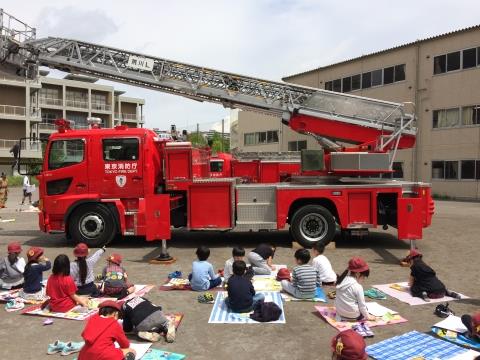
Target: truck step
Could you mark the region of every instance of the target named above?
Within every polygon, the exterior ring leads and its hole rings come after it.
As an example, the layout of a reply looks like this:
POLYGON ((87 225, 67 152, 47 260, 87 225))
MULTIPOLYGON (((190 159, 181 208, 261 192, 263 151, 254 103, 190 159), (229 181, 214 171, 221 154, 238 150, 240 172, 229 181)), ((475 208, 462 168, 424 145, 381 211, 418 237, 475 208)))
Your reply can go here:
POLYGON ((135 232, 133 231, 125 231, 123 235, 126 236, 134 236, 135 234, 135 232))
POLYGON ((138 213, 138 211, 134 210, 132 211, 125 211, 124 214, 127 215, 134 215, 138 213))
POLYGON ((235 227, 233 231, 249 231, 270 230, 276 230, 277 228, 277 223, 275 222, 250 221, 237 221, 235 227))

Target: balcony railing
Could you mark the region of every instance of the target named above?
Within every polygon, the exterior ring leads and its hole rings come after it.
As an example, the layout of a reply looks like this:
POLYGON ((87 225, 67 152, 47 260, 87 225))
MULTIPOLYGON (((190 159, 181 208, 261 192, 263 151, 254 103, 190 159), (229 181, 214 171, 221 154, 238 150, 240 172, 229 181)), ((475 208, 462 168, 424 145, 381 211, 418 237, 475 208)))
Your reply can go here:
POLYGON ((0 105, 0 114, 14 116, 20 116, 25 117, 26 115, 26 108, 24 107, 18 106, 4 105, 0 105))
POLYGON ((111 105, 104 103, 92 102, 91 105, 91 109, 93 110, 110 111, 111 111, 112 108, 111 105))
POLYGON ((39 101, 40 105, 44 105, 63 106, 63 99, 50 97, 39 97, 39 101))
MULTIPOLYGON (((21 144, 21 150, 24 151, 30 151, 41 152, 42 150, 40 141, 38 141, 32 140, 28 142, 22 141, 21 144)), ((2 139, 0 139, 0 150, 10 150, 15 144, 19 142, 18 140, 2 139)))
POLYGON ((38 129, 41 130, 56 130, 56 128, 55 124, 43 122, 38 124, 38 129))
POLYGON ((144 115, 140 116, 136 114, 128 113, 116 113, 115 112, 114 117, 116 120, 127 121, 137 121, 141 123, 144 122, 144 115))
POLYGON ((68 98, 65 102, 65 104, 67 107, 80 108, 84 109, 88 109, 88 102, 79 100, 68 100, 68 98))

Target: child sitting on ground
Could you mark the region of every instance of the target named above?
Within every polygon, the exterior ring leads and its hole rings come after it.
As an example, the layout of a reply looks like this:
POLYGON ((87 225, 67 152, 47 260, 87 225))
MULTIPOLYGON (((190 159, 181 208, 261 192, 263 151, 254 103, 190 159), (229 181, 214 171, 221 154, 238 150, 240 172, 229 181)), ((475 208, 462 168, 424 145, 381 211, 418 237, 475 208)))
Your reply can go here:
POLYGON ((229 279, 227 285, 228 296, 225 300, 225 303, 232 312, 238 313, 251 312, 257 302, 264 300, 264 294, 256 294, 251 281, 244 276, 246 271, 246 265, 244 261, 240 260, 235 260, 232 266, 233 270, 233 274, 229 279))
POLYGON ((164 332, 167 343, 175 342, 175 323, 165 317, 160 306, 156 306, 148 300, 142 297, 134 297, 125 302, 122 307, 123 315, 123 331, 128 332, 135 331, 139 338, 152 342, 156 342, 160 340, 160 333, 164 332))
POLYGON ((48 302, 49 311, 62 313, 67 312, 79 304, 87 308, 88 298, 76 295, 77 288, 70 274, 70 262, 68 256, 63 254, 60 254, 55 258, 52 273, 48 279, 46 289, 46 293, 50 298, 48 302))
POLYGON ((292 281, 284 280, 281 281, 282 289, 296 298, 303 299, 310 299, 315 297, 316 291, 316 287, 321 285, 318 272, 315 268, 308 264, 310 260, 310 252, 306 249, 298 249, 294 255, 297 265, 293 268, 292 275, 292 281))
POLYGON ((332 356, 332 360, 367 360, 368 356, 365 350, 366 349, 366 345, 365 341, 362 336, 353 330, 349 329, 341 332, 334 336, 332 340, 331 345, 333 352, 332 356))
POLYGON ((95 252, 94 254, 87 258, 89 251, 88 246, 83 243, 79 243, 75 248, 73 252, 76 260, 70 263, 70 274, 74 280, 75 284, 78 288, 77 293, 78 295, 99 296, 99 291, 94 282, 95 278, 94 273, 94 266, 105 252, 106 250, 105 246, 95 252))
POLYGON ((222 281, 221 277, 217 274, 214 273, 213 267, 207 260, 210 255, 210 249, 205 246, 201 246, 197 248, 196 253, 198 260, 192 263, 192 273, 188 276, 192 290, 197 291, 204 291, 216 287, 220 285, 222 281))
POLYGON ((107 266, 105 266, 102 272, 102 278, 103 282, 102 289, 102 293, 108 297, 114 297, 118 299, 122 299, 135 290, 134 286, 128 282, 128 276, 125 269, 121 265, 122 261, 122 257, 119 253, 115 253, 107 258, 107 266))
POLYGON ((460 295, 447 289, 443 283, 438 279, 434 270, 423 261, 421 252, 413 248, 405 259, 409 264, 411 271, 409 282, 410 291, 413 297, 419 297, 428 302, 432 299, 442 298, 446 295, 454 298, 461 299, 460 295))
POLYGON ((334 272, 331 264, 327 257, 323 254, 326 247, 320 242, 316 242, 312 249, 312 253, 314 257, 312 262, 312 266, 318 271, 320 280, 322 285, 331 286, 335 285, 337 277, 336 273, 334 272))
POLYGON ((264 244, 260 244, 246 256, 253 270, 255 275, 270 275, 271 271, 275 270, 275 266, 273 264, 273 259, 276 249, 275 245, 262 243, 264 244))
POLYGON ((22 250, 20 244, 16 242, 10 242, 7 247, 8 255, 0 260, 0 288, 9 290, 12 289, 18 289, 23 287, 24 279, 23 275, 25 267, 25 260, 19 256, 22 250))
POLYGON ((44 271, 50 270, 51 266, 51 262, 47 258, 43 256, 44 250, 39 247, 31 247, 27 253, 27 264, 24 271, 24 286, 20 293, 20 297, 26 300, 42 301, 45 300, 45 292, 42 283, 43 279, 42 275, 44 271))
POLYGON ((104 301, 99 306, 99 312, 89 319, 82 334, 85 344, 79 353, 78 360, 121 360, 125 359, 130 360, 135 360, 135 350, 130 348, 130 342, 126 337, 122 328, 118 321, 119 318, 122 318, 121 305, 113 301, 104 301), (118 342, 120 348, 115 348, 115 342, 118 342))
POLYGON ((348 264, 348 268, 337 278, 335 305, 337 315, 341 317, 343 321, 375 320, 375 317, 371 316, 368 312, 364 296, 364 291, 360 282, 364 279, 368 277, 370 272, 368 264, 361 258, 357 257, 353 257, 348 264))
POLYGON ((480 312, 478 312, 472 316, 467 314, 466 315, 462 315, 461 320, 464 325, 467 329, 467 331, 464 335, 471 339, 480 343, 480 312))
POLYGON ((244 261, 245 251, 243 247, 234 247, 232 250, 232 257, 228 259, 225 263, 223 277, 224 275, 224 282, 227 283, 229 278, 233 275, 233 270, 232 266, 235 261, 244 261))

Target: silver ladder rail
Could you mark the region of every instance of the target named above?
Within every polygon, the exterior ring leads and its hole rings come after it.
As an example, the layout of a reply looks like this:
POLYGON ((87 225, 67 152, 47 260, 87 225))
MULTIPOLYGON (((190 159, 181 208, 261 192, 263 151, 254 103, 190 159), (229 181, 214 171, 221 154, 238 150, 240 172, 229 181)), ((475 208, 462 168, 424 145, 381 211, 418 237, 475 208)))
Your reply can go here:
MULTIPOLYGON (((281 117, 286 123, 294 113, 375 128, 398 137, 403 134, 416 135, 416 127, 412 116, 404 113, 404 106, 401 104, 273 81, 265 80, 169 60, 111 47, 80 41, 55 37, 35 39, 35 28, 25 39, 17 39, 14 35, 20 32, 8 27, 10 23, 0 19, 0 61, 11 66, 26 70, 26 76, 37 77, 38 66, 46 66, 63 71, 93 76, 105 79, 183 96, 194 100, 219 103, 228 108, 238 108, 262 112, 281 117), (398 127, 399 118, 404 126, 398 127)), ((0 18, 11 16, 2 11, 0 18)))

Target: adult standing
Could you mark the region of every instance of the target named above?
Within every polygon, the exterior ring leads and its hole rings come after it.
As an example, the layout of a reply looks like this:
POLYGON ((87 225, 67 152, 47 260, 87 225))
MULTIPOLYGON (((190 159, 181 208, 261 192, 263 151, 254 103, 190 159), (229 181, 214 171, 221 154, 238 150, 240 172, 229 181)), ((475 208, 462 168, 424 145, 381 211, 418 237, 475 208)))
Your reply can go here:
POLYGON ((5 173, 3 171, 0 177, 0 208, 5 208, 8 197, 8 181, 5 173))
POLYGON ((28 196, 30 206, 32 203, 31 199, 32 197, 31 186, 29 178, 26 174, 23 179, 23 194, 22 203, 20 204, 24 205, 25 200, 28 196))
POLYGON ((12 164, 12 174, 13 176, 14 167, 18 165, 20 150, 20 146, 19 142, 16 142, 12 147, 9 152, 12 153, 13 157, 14 157, 14 161, 12 164))

